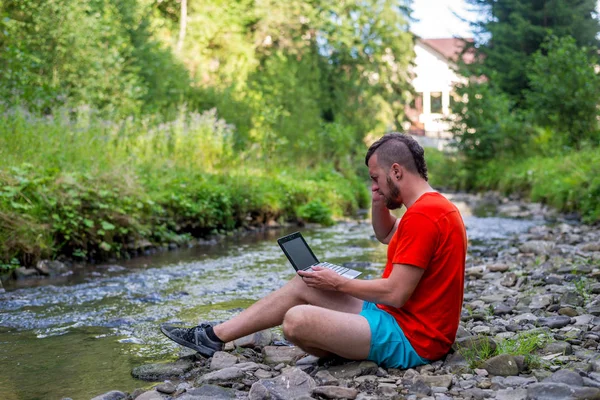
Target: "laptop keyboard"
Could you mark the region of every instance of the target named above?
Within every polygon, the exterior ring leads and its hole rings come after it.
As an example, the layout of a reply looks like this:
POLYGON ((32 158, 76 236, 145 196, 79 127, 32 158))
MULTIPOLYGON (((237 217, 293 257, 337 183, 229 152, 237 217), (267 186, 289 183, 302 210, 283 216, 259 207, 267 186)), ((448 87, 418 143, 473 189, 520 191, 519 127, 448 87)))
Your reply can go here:
POLYGON ((316 265, 321 266, 332 270, 337 273, 341 275, 348 271, 350 269, 326 262, 322 262, 316 265))

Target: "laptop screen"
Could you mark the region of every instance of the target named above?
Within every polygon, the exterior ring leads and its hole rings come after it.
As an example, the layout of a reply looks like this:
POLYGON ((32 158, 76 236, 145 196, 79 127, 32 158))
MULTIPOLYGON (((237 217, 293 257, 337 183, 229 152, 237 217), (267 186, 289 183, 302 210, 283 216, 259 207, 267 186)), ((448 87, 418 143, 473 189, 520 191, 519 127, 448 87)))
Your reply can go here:
POLYGON ((303 240, 301 236, 296 237, 283 243, 280 243, 296 268, 301 269, 305 269, 319 262, 311 252, 308 247, 303 240))

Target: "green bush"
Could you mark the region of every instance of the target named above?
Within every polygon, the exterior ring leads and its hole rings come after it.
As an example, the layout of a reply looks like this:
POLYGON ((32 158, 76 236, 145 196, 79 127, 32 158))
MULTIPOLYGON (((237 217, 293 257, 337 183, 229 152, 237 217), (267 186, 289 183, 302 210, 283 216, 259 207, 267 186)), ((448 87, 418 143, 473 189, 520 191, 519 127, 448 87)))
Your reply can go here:
POLYGON ((333 224, 332 215, 331 217, 332 212, 326 205, 319 201, 312 201, 307 204, 305 204, 299 207, 297 213, 299 217, 308 222, 313 222, 322 224, 327 226, 333 224))

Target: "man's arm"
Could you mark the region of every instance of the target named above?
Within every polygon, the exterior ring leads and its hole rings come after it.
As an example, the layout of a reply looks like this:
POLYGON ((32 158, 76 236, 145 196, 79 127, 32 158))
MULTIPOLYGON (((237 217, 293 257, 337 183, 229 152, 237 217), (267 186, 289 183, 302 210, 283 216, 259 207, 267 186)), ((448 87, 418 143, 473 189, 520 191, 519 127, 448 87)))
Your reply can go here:
POLYGON ((384 244, 388 244, 393 236, 399 224, 399 219, 392 215, 386 205, 383 197, 374 190, 372 193, 372 223, 374 232, 377 239, 384 244))
POLYGON ((390 276, 386 279, 362 280, 345 278, 334 272, 325 268, 317 267, 313 267, 314 272, 298 271, 298 273, 303 279, 308 286, 324 290, 329 290, 342 292, 363 300, 379 304, 383 304, 398 308, 401 308, 411 296, 418 284, 425 270, 414 266, 403 264, 394 264, 390 276))

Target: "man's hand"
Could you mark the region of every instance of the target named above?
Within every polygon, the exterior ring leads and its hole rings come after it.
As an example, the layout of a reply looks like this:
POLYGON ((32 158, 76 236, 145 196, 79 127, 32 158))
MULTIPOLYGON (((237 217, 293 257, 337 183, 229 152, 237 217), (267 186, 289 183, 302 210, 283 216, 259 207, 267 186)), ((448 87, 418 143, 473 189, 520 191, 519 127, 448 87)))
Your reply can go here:
POLYGON ((299 270, 298 274, 309 287, 331 291, 337 291, 339 286, 348 279, 329 269, 322 267, 314 266, 311 272, 299 270))

